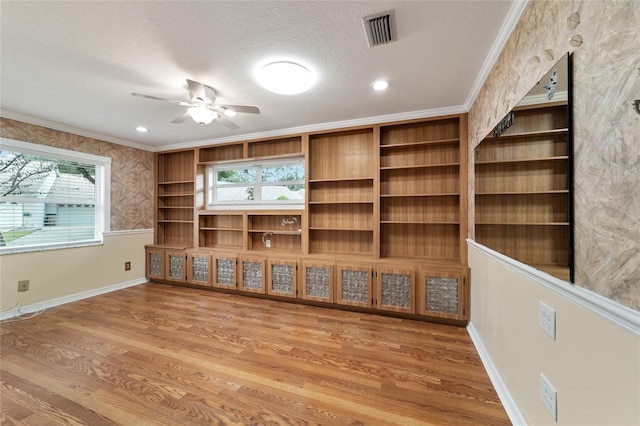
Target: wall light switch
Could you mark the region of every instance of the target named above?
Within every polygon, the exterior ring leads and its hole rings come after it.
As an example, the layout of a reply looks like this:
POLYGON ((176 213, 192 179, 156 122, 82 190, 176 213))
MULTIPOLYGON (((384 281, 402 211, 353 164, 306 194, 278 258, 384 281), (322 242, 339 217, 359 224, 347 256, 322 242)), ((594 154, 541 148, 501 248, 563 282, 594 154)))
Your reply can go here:
POLYGON ((555 341, 556 335, 556 311, 541 301, 539 303, 539 327, 555 341))

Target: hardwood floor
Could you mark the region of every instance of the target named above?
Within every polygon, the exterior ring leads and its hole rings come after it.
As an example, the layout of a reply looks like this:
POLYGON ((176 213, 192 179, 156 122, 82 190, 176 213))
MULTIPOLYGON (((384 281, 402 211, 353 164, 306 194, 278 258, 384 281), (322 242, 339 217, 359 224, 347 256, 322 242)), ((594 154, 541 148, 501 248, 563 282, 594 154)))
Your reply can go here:
POLYGON ((464 328, 279 302, 150 283, 50 309, 36 319, 1 324, 1 424, 35 425, 65 424, 110 425, 177 425, 214 424, 228 425, 333 424, 407 425, 416 424, 489 425, 510 424, 467 333, 464 328))

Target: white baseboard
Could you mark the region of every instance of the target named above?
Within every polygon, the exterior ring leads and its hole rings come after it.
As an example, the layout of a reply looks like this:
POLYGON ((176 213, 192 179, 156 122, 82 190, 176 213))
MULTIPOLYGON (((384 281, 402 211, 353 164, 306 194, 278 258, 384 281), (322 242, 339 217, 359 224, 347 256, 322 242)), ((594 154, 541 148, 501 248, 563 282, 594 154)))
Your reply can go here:
POLYGON ((0 321, 18 316, 22 314, 31 313, 80 300, 104 294, 136 285, 147 283, 148 279, 144 278, 140 278, 134 280, 111 285, 66 296, 61 297, 38 303, 12 309, 0 313, 0 321))
POLYGON ((516 426, 527 425, 509 391, 492 361, 480 337, 472 323, 470 321, 467 326, 467 330, 478 352, 484 366, 506 412, 512 424, 516 426))

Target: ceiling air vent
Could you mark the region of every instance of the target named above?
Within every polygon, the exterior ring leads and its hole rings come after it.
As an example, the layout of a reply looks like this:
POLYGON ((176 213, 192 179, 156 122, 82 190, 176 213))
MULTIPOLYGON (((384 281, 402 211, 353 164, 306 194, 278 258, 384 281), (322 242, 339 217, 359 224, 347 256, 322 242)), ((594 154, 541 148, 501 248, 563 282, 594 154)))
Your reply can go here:
POLYGON ((395 11, 391 10, 362 18, 364 25, 369 45, 371 47, 387 44, 393 41, 396 41, 395 16, 395 11))

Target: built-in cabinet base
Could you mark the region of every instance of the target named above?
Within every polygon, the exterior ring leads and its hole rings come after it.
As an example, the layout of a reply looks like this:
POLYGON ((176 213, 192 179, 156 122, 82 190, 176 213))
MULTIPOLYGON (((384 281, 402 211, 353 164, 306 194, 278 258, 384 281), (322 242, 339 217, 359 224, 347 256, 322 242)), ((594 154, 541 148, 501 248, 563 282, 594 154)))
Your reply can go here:
POLYGON ((203 287, 271 297, 301 303, 321 303, 326 306, 343 309, 355 309, 420 318, 465 323, 469 316, 467 306, 470 272, 468 267, 455 264, 383 259, 359 262, 351 261, 347 262, 335 257, 317 256, 258 255, 253 252, 233 252, 195 248, 181 248, 150 245, 146 247, 147 267, 147 278, 154 281, 203 287))

